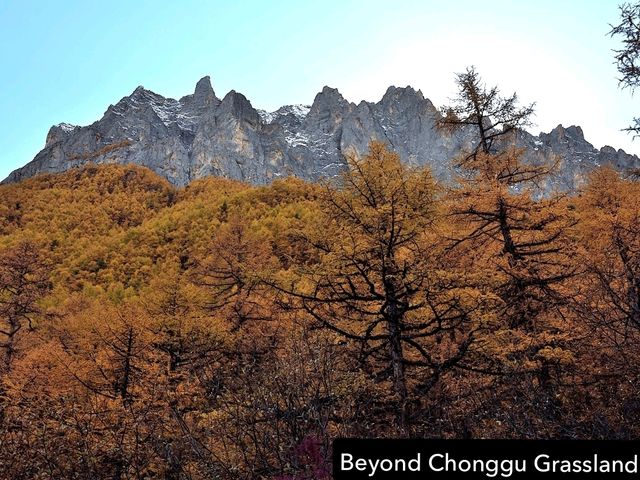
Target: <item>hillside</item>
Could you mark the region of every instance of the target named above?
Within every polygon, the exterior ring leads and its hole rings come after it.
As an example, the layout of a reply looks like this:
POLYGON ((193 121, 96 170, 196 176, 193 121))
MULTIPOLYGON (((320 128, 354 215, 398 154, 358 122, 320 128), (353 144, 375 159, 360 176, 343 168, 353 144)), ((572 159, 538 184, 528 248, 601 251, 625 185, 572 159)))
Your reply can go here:
POLYGON ((445 188, 428 168, 410 168, 384 146, 376 143, 334 183, 309 183, 293 177, 258 186, 210 176, 178 189, 157 174, 139 166, 91 165, 0 186, 0 315, 2 343, 0 440, 4 454, 0 466, 1 478, 120 478, 329 479, 330 441, 337 436, 477 438, 637 438, 640 325, 640 185, 605 167, 596 170, 576 196, 534 199, 521 172, 547 174, 516 155, 479 156, 459 185, 445 188))

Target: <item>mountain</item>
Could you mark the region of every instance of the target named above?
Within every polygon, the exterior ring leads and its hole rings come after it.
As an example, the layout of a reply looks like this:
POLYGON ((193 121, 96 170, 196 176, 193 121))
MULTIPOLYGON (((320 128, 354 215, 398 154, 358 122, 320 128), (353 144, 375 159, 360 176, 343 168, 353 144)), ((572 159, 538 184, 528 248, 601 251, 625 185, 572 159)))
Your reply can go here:
MULTIPOLYGON (((10 174, 3 182, 16 182, 40 173, 59 172, 89 163, 135 164, 148 167, 179 187, 197 178, 213 175, 240 180, 255 184, 264 184, 280 176, 295 175, 308 180, 334 175, 345 166, 344 154, 348 152, 364 153, 371 139, 383 140, 395 150, 411 165, 429 165, 437 177, 446 181, 452 176, 451 159, 473 143, 474 131, 467 129, 453 133, 437 129, 435 124, 441 115, 433 103, 411 87, 390 87, 378 103, 362 101, 357 105, 346 100, 336 89, 324 87, 310 106, 287 105, 271 113, 255 109, 247 98, 233 90, 220 99, 216 96, 208 76, 197 82, 194 93, 177 100, 161 96, 140 86, 130 95, 109 107, 101 119, 88 126, 76 126, 64 123, 52 127, 48 133, 45 146, 30 163, 10 174)), ((621 170, 640 168, 640 158, 608 146, 598 150, 585 139, 581 127, 560 125, 550 132, 536 136, 523 131, 518 132, 516 142, 525 149, 525 157, 532 162, 559 161, 559 168, 552 185, 565 190, 573 189, 581 183, 586 173, 596 166, 610 164, 621 170)))

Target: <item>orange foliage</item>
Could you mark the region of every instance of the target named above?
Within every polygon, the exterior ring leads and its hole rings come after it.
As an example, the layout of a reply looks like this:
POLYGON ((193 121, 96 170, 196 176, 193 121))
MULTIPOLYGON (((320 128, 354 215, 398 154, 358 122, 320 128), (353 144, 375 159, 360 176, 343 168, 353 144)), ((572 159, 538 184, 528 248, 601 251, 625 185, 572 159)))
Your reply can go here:
POLYGON ((435 182, 428 170, 408 168, 381 144, 374 143, 366 156, 352 159, 342 178, 320 185, 289 178, 260 188, 217 178, 202 179, 179 191, 143 167, 91 166, 0 187, 0 328, 6 357, 0 377, 1 478, 220 478, 231 479, 327 477, 330 440, 339 435, 378 436, 634 438, 638 435, 640 370, 640 185, 606 168, 595 172, 585 189, 575 196, 540 195, 535 184, 544 184, 548 168, 523 163, 517 151, 488 154, 480 152, 466 162, 459 183, 447 189, 435 182))

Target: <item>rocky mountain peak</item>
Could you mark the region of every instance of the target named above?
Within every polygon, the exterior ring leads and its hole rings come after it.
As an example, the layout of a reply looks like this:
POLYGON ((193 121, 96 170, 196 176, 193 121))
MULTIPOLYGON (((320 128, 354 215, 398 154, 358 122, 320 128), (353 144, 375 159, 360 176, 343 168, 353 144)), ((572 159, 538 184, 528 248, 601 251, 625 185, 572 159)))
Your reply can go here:
POLYGON ((579 126, 572 125, 566 129, 566 133, 570 136, 577 139, 581 139, 584 140, 584 134, 582 128, 579 126))
POLYGON ((572 139, 577 141, 584 140, 584 132, 580 126, 572 125, 565 128, 562 124, 558 124, 548 135, 560 139, 564 139, 568 137, 572 139))
POLYGON ((197 82, 193 96, 193 101, 198 105, 205 105, 207 106, 220 103, 220 100, 216 96, 211 84, 210 76, 205 76, 197 82))
POLYGON ((128 97, 124 97, 123 101, 124 100, 131 104, 139 105, 151 103, 156 102, 163 102, 166 98, 142 86, 138 86, 128 97))
POLYGON ((619 153, 623 154, 627 153, 624 150, 620 149, 616 150, 616 149, 608 145, 606 145, 601 148, 601 152, 603 153, 610 154, 615 154, 619 153))
POLYGON ((47 135, 46 140, 46 146, 50 146, 50 145, 61 141, 77 129, 81 128, 78 126, 66 123, 61 123, 51 127, 47 135))
POLYGON ((425 99, 421 91, 413 89, 411 86, 403 87, 390 86, 387 90, 378 104, 389 114, 396 112, 405 112, 406 115, 416 115, 420 112, 427 113, 432 116, 438 116, 439 112, 429 99, 425 99))
MULTIPOLYGON (((216 97, 209 77, 204 77, 197 82, 194 92, 178 100, 163 97, 141 86, 109 108, 102 118, 90 125, 81 127, 60 123, 49 130, 45 147, 25 166, 11 173, 5 181, 16 181, 44 172, 59 172, 91 162, 145 165, 178 186, 207 175, 218 175, 259 184, 284 175, 294 175, 310 180, 335 175, 345 168, 345 152, 365 153, 371 139, 383 141, 399 153, 402 159, 412 165, 429 165, 438 179, 447 182, 453 179, 451 161, 475 142, 472 128, 449 133, 435 127, 439 112, 421 92, 410 87, 389 87, 379 102, 363 101, 356 105, 347 101, 337 89, 326 86, 316 95, 311 106, 289 105, 270 113, 256 110, 245 96, 233 90, 221 100, 216 97)), ((597 150, 586 140, 580 127, 559 125, 550 132, 535 136, 521 130, 514 137, 517 145, 525 150, 525 159, 539 163, 561 159, 559 172, 549 186, 570 190, 580 185, 590 170, 600 165, 610 164, 622 170, 640 167, 640 158, 610 147, 597 150)))
POLYGON ((233 90, 231 90, 223 99, 219 106, 216 115, 223 115, 228 114, 239 120, 243 120, 248 121, 253 124, 257 124, 259 120, 259 116, 257 110, 253 108, 250 102, 244 95, 233 90))
POLYGON ((573 125, 565 128, 562 124, 560 124, 547 134, 543 133, 539 133, 539 138, 546 143, 552 146, 555 151, 569 152, 575 150, 593 156, 597 155, 598 150, 594 148, 592 144, 585 140, 583 131, 581 127, 573 125))
POLYGON ((389 86, 382 98, 381 102, 386 103, 403 99, 422 101, 424 100, 423 93, 419 90, 417 91, 410 86, 405 87, 401 87, 389 86))
POLYGON ((337 88, 330 87, 325 85, 319 93, 319 94, 323 95, 332 96, 337 96, 341 98, 342 98, 342 96, 338 90, 337 88))
POLYGON ((325 110, 332 110, 344 108, 345 106, 349 104, 339 91, 335 88, 324 86, 322 90, 315 97, 310 109, 310 113, 316 113, 325 110))

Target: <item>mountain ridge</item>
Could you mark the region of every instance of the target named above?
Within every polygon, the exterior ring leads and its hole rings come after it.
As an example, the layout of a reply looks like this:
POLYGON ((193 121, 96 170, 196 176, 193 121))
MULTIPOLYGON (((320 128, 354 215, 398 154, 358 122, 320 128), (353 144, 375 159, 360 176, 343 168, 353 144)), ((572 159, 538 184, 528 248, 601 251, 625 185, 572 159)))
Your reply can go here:
MULTIPOLYGON (((256 109, 244 95, 232 89, 221 99, 216 96, 209 77, 205 76, 197 82, 194 92, 177 99, 168 98, 139 86, 129 95, 107 108, 102 118, 87 126, 79 126, 63 123, 52 126, 47 135, 45 146, 30 163, 12 172, 2 183, 15 182, 42 173, 54 173, 91 163, 133 164, 148 167, 177 186, 183 186, 195 179, 213 175, 263 185, 278 177, 294 175, 310 181, 337 174, 345 165, 344 155, 349 152, 364 154, 371 139, 381 140, 398 152, 403 160, 412 165, 429 165, 438 179, 449 181, 454 176, 451 160, 473 144, 475 132, 469 127, 451 133, 435 127, 442 114, 423 93, 410 87, 390 86, 378 102, 362 101, 356 104, 345 99, 337 89, 326 86, 316 95, 311 105, 285 105, 272 112, 256 109)), ((640 158, 606 145, 598 150, 585 139, 581 127, 559 125, 550 132, 536 135, 518 130, 514 144, 524 149, 525 160, 536 163, 558 160, 559 168, 548 187, 569 190, 577 188, 590 170, 602 165, 611 165, 620 170, 640 168, 640 158)))

